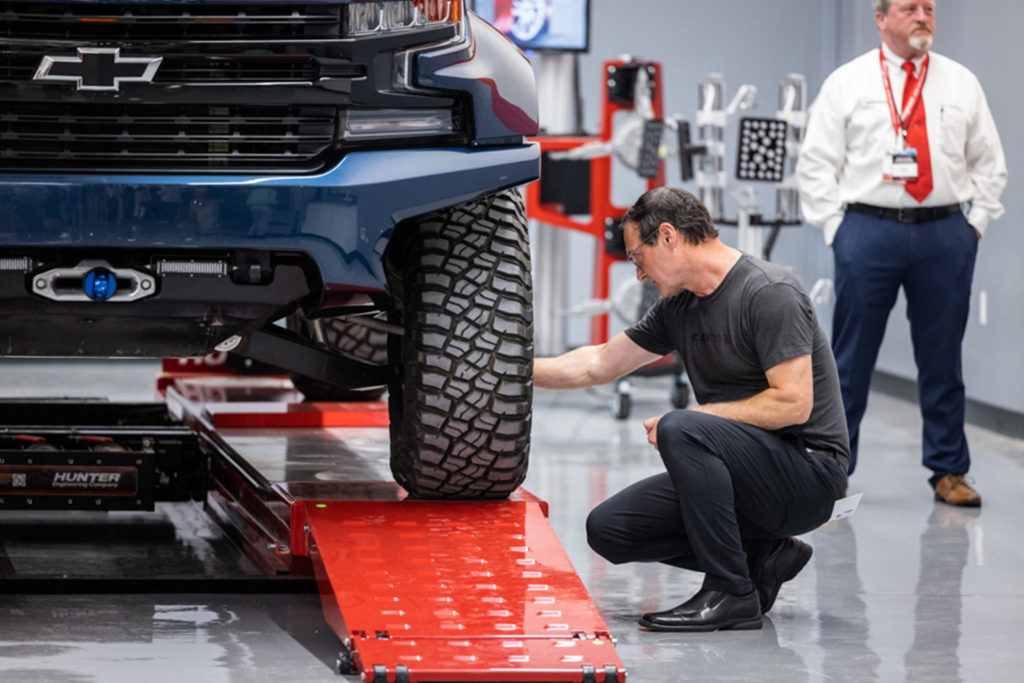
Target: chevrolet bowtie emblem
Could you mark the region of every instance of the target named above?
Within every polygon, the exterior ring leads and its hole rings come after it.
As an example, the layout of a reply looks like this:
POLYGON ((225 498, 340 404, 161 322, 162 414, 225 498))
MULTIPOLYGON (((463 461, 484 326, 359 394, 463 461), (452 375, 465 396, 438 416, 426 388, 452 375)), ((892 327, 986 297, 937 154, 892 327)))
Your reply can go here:
POLYGON ((118 91, 121 83, 134 82, 151 82, 162 60, 162 57, 144 57, 136 58, 120 57, 119 48, 78 48, 78 57, 60 57, 44 56, 41 61, 32 80, 54 82, 74 82, 78 90, 105 91, 118 91))

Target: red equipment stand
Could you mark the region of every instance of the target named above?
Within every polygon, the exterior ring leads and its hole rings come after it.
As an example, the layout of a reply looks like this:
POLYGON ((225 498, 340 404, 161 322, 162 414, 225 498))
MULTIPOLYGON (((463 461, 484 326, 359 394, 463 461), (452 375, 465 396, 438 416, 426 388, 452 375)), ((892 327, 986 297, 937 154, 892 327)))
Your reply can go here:
MULTIPOLYGON (((627 208, 612 205, 612 161, 610 155, 591 159, 590 211, 588 219, 576 219, 564 214, 561 206, 541 203, 540 180, 526 187, 526 205, 528 217, 540 222, 589 234, 595 238, 595 254, 592 299, 605 300, 610 297, 610 267, 616 262, 624 259, 620 256, 608 254, 605 248, 605 234, 609 219, 617 219, 626 213, 627 208)), ((615 71, 636 62, 613 60, 603 63, 601 133, 597 136, 538 137, 534 140, 540 144, 542 153, 571 150, 587 144, 609 142, 613 137, 613 119, 618 112, 634 111, 634 104, 615 101, 611 96, 609 84, 615 71)), ((652 68, 654 86, 652 100, 654 119, 663 119, 661 66, 656 61, 643 64, 652 68)), ((601 313, 591 317, 590 344, 601 344, 609 339, 609 313, 601 313)), ((657 175, 646 182, 648 190, 665 185, 665 163, 659 161, 657 175)))
MULTIPOLYGON (((406 501, 404 491, 391 481, 270 481, 229 443, 240 434, 251 440, 261 435, 279 441, 296 427, 325 426, 325 435, 343 440, 346 426, 366 435, 366 428, 387 425, 384 404, 309 404, 300 410, 291 402, 301 398, 284 379, 275 384, 265 378, 177 374, 161 381, 170 413, 190 425, 212 456, 211 471, 214 485, 208 496, 208 508, 269 574, 316 573, 326 619, 345 645, 338 662, 341 673, 361 673, 364 680, 376 683, 484 681, 489 683, 578 681, 585 683, 622 683, 627 675, 604 623, 547 520, 547 504, 521 489, 506 501, 406 501)), ((339 442, 339 458, 347 451, 339 442)))

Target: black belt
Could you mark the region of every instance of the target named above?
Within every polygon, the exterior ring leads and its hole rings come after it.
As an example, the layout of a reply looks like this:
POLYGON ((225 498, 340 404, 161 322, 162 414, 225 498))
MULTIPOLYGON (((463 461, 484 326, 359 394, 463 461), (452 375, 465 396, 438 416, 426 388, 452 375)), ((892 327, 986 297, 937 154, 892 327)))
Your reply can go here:
POLYGON ((851 203, 846 206, 846 210, 875 216, 879 218, 898 221, 904 223, 917 223, 944 218, 962 210, 960 204, 952 204, 943 206, 929 207, 888 208, 859 203, 851 203))

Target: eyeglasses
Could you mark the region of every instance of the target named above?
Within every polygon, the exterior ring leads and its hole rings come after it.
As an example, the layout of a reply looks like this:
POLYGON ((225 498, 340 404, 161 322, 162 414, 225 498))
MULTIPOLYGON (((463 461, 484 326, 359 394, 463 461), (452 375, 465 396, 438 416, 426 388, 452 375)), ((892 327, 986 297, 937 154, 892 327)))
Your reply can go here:
POLYGON ((656 232, 641 239, 641 242, 633 249, 627 252, 625 257, 627 261, 634 265, 637 269, 642 267, 637 258, 639 250, 644 246, 649 246, 656 243, 656 241, 652 242, 651 238, 656 236, 656 232))

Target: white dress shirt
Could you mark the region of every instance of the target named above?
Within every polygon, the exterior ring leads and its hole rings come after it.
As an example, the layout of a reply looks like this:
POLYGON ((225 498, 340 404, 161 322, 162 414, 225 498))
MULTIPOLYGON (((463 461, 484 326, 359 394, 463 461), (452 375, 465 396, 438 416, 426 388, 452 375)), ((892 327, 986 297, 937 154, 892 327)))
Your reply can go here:
MULTIPOLYGON (((923 92, 933 183, 933 190, 919 205, 901 183, 883 180, 882 161, 896 146, 896 135, 887 102, 877 48, 837 68, 825 81, 811 111, 796 169, 796 176, 804 218, 810 223, 823 228, 826 244, 831 245, 844 213, 844 204, 859 202, 888 208, 925 207, 972 202, 966 219, 980 234, 1005 211, 998 199, 1007 181, 1007 169, 999 137, 981 85, 970 71, 958 63, 931 51, 923 92)), ((904 60, 883 46, 896 105, 900 107, 906 76, 902 66, 904 60)), ((915 61, 915 75, 919 75, 923 57, 915 61)))

